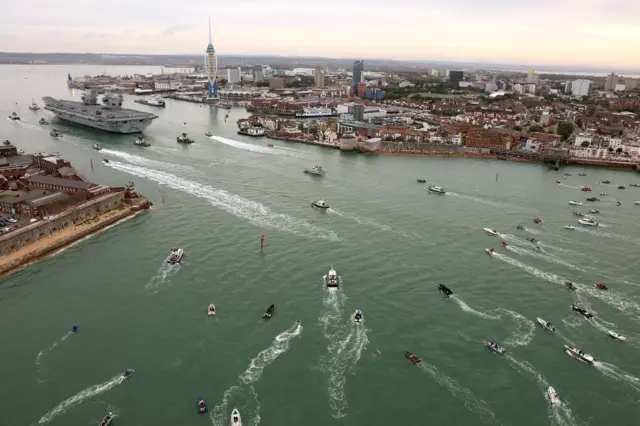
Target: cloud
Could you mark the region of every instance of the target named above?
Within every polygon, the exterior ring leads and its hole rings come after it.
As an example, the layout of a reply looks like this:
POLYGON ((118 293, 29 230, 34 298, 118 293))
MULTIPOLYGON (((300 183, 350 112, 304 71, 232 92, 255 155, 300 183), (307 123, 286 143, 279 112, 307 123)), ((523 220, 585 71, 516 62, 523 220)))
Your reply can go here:
POLYGON ((162 33, 163 36, 171 36, 179 32, 187 31, 188 30, 192 28, 190 26, 182 25, 175 25, 173 26, 167 27, 162 33))

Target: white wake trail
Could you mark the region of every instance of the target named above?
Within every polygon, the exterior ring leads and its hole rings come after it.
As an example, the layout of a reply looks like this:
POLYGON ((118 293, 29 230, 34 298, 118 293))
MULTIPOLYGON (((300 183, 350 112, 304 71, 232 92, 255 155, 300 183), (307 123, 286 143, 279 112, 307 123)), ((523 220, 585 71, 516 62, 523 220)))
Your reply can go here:
POLYGON ((278 147, 266 147, 238 141, 218 136, 211 136, 210 139, 217 141, 229 146, 253 152, 265 154, 278 155, 293 156, 291 157, 305 158, 302 154, 290 149, 286 150, 278 147))
POLYGON ((153 160, 143 157, 125 152, 106 148, 102 148, 99 152, 102 154, 105 154, 119 158, 136 165, 149 166, 154 166, 163 168, 167 168, 179 171, 185 171, 192 170, 192 167, 155 160, 153 160))
POLYGON ((36 365, 39 365, 40 363, 41 358, 46 354, 50 352, 57 346, 64 341, 72 334, 74 334, 72 332, 68 332, 61 338, 52 344, 52 345, 45 349, 40 351, 37 356, 35 362, 36 365))

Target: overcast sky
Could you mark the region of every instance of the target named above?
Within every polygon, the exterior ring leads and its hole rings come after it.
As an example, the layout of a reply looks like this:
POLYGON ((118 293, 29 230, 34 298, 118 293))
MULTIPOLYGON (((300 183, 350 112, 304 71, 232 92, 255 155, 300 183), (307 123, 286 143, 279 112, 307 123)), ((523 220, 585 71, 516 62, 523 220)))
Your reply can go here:
POLYGON ((280 54, 285 55, 433 60, 452 60, 544 65, 597 66, 611 69, 640 68, 640 1, 620 0, 331 0, 314 1, 294 0, 110 0, 106 1, 68 0, 18 0, 5 2, 0 15, 0 51, 25 52, 64 52, 186 54, 203 53, 208 39, 207 16, 212 15, 213 43, 219 55, 232 54, 280 54))

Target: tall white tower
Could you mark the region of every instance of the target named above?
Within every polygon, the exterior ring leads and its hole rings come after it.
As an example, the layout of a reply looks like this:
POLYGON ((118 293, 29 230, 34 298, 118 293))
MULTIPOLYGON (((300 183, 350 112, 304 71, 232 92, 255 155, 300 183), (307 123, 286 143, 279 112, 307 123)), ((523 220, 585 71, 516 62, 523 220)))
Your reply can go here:
POLYGON ((215 49, 212 43, 211 26, 210 16, 209 18, 209 43, 206 50, 204 60, 205 71, 207 75, 208 79, 208 99, 217 98, 217 87, 216 83, 217 69, 217 58, 216 54, 215 49))

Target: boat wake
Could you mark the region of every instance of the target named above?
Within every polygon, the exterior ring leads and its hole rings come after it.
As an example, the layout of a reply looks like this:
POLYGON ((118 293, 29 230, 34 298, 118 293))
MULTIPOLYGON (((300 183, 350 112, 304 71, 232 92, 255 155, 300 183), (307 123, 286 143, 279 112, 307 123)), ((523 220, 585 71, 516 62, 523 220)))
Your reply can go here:
POLYGON ((260 352, 256 357, 251 360, 247 369, 238 376, 238 385, 233 385, 224 392, 222 402, 213 409, 210 415, 211 420, 214 426, 220 426, 227 425, 230 413, 231 404, 232 400, 236 406, 243 406, 242 414, 245 419, 251 416, 252 420, 251 425, 256 426, 259 424, 261 419, 259 414, 260 406, 258 395, 253 386, 254 383, 260 379, 265 368, 272 363, 281 355, 288 351, 292 339, 302 334, 303 328, 300 323, 296 323, 289 329, 277 335, 271 345, 266 349, 260 352))
POLYGON ((85 389, 64 401, 42 417, 37 423, 43 424, 49 422, 59 415, 76 405, 81 403, 85 400, 105 392, 122 383, 128 378, 123 377, 122 374, 118 374, 118 375, 105 382, 85 389))
POLYGON ((171 264, 165 261, 164 261, 158 270, 156 274, 145 286, 145 290, 156 290, 162 285, 167 282, 170 278, 178 273, 181 267, 181 264, 171 264))
POLYGON ((614 365, 605 362, 595 361, 594 365, 596 369, 605 375, 615 380, 622 381, 634 389, 635 391, 640 392, 640 379, 620 369, 614 365))
POLYGON ((453 379, 441 372, 434 366, 428 363, 424 359, 416 366, 427 373, 439 384, 445 388, 455 397, 463 402, 467 409, 474 413, 478 414, 481 421, 486 424, 495 424, 497 421, 494 414, 489 407, 487 403, 475 395, 468 389, 461 386, 453 379))
POLYGON ((521 269, 528 273, 541 279, 549 282, 558 284, 563 285, 566 279, 557 275, 550 273, 545 272, 507 256, 496 252, 493 256, 511 265, 521 269))
POLYGON ((298 152, 295 152, 295 150, 285 150, 278 147, 266 147, 234 140, 218 136, 211 136, 210 139, 217 141, 229 146, 253 152, 266 154, 291 156, 299 158, 304 158, 304 156, 298 152))
POLYGON ((125 152, 104 148, 99 151, 101 153, 120 158, 128 162, 136 165, 149 166, 153 166, 165 168, 178 171, 186 171, 193 170, 192 167, 150 159, 136 155, 125 152))
MULTIPOLYGON (((543 398, 548 401, 547 390, 550 385, 546 378, 529 363, 523 360, 519 360, 508 354, 504 356, 510 361, 511 367, 522 373, 531 375, 537 382, 542 392, 543 398)), ((552 424, 560 426, 573 426, 578 424, 572 415, 572 411, 568 408, 567 404, 563 402, 561 405, 549 403, 549 418, 552 424)))
POLYGON ((335 232, 316 227, 303 220, 297 219, 285 214, 272 212, 270 208, 262 204, 239 196, 224 190, 217 189, 211 186, 198 183, 159 170, 112 161, 106 165, 118 170, 123 171, 132 175, 148 179, 155 182, 206 200, 212 205, 221 209, 235 216, 247 219, 251 223, 260 227, 268 227, 303 237, 326 239, 337 242, 338 238, 335 232))
POLYGON ((504 344, 512 347, 528 345, 532 340, 535 332, 535 325, 533 321, 531 321, 519 313, 503 308, 497 310, 503 312, 512 317, 516 321, 518 325, 515 329, 510 337, 504 341, 504 344))
POLYGON ((537 252, 531 249, 523 248, 514 245, 510 245, 505 248, 511 251, 520 255, 526 255, 534 257, 569 268, 575 270, 583 272, 587 272, 586 270, 578 266, 569 263, 557 257, 550 254, 546 254, 537 252))
POLYGON ((392 231, 392 228, 390 226, 378 223, 370 219, 360 217, 356 216, 346 215, 341 212, 336 210, 330 207, 328 210, 329 213, 333 213, 345 218, 350 219, 356 222, 361 225, 368 225, 380 229, 384 231, 392 231))
POLYGON ((483 204, 495 207, 498 207, 502 209, 519 210, 524 210, 524 208, 516 205, 494 201, 488 200, 481 198, 473 196, 463 194, 459 194, 454 192, 447 192, 447 196, 448 195, 483 204))
POLYGON ((487 319, 497 320, 501 318, 501 316, 482 312, 475 309, 466 304, 466 303, 455 294, 454 294, 449 298, 456 302, 463 311, 467 312, 480 317, 487 319))
POLYGON ((37 367, 38 378, 37 379, 38 383, 42 383, 44 381, 39 378, 40 371, 41 373, 40 364, 41 360, 44 355, 49 353, 57 346, 68 338, 73 332, 68 332, 58 340, 52 344, 52 345, 45 349, 40 351, 37 355, 35 362, 35 364, 37 367))
POLYGON ((351 320, 345 321, 342 314, 344 305, 346 299, 341 289, 326 289, 323 300, 324 310, 323 315, 319 318, 323 326, 325 338, 330 341, 327 348, 327 355, 321 358, 320 365, 321 371, 329 374, 328 386, 329 402, 334 418, 346 417, 348 405, 345 394, 346 374, 355 367, 368 343, 367 332, 364 322, 356 326, 351 320))

